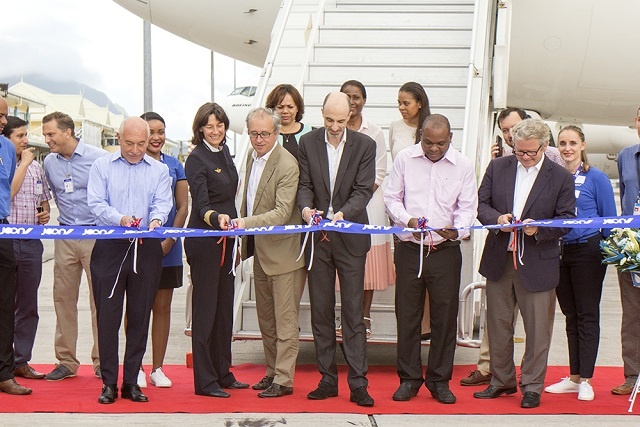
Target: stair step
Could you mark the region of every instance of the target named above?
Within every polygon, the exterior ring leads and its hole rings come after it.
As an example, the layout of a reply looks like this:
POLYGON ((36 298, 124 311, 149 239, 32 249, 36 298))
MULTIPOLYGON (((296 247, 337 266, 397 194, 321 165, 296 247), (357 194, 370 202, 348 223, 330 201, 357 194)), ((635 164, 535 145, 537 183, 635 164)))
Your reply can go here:
POLYGON ((364 66, 363 64, 351 63, 338 64, 334 63, 314 63, 309 66, 308 80, 325 79, 329 74, 332 80, 343 81, 354 79, 369 83, 398 83, 399 86, 408 81, 427 82, 441 84, 466 84, 468 76, 468 64, 448 65, 432 64, 427 66, 416 64, 403 65, 383 64, 372 64, 364 66))
MULTIPOLYGON (((464 106, 467 92, 466 85, 435 85, 430 83, 424 86, 431 105, 457 105, 464 106)), ((393 104, 393 108, 397 108, 397 99, 398 91, 401 85, 375 84, 371 84, 364 82, 367 93, 367 103, 364 110, 365 116, 369 105, 388 103, 393 104)), ((303 95, 305 100, 319 99, 323 99, 326 94, 332 91, 338 90, 344 81, 337 82, 312 82, 305 84, 303 95)))
MULTIPOLYGON (((396 336, 396 322, 394 304, 388 305, 373 304, 371 310, 372 315, 375 320, 372 325, 373 334, 383 336, 396 336)), ((243 313, 242 320, 242 331, 259 331, 255 301, 250 300, 243 302, 242 307, 243 313)), ((311 334, 311 321, 310 304, 307 302, 301 302, 299 314, 299 325, 302 333, 311 334)), ((341 306, 337 301, 335 311, 336 323, 336 327, 339 323, 341 306)))
POLYGON ((473 24, 473 10, 462 12, 458 11, 442 10, 437 11, 414 9, 394 9, 387 10, 372 10, 368 9, 358 10, 329 10, 325 12, 323 24, 326 26, 350 26, 354 27, 365 26, 375 26, 383 28, 411 26, 416 27, 446 28, 457 27, 471 27, 473 24))
POLYGON ((433 44, 444 46, 457 46, 470 43, 472 29, 467 27, 451 28, 433 28, 415 27, 393 28, 368 27, 348 28, 329 26, 322 26, 318 38, 318 44, 340 44, 346 41, 350 44, 369 45, 390 45, 397 46, 433 44))
MULTIPOLYGON (((373 63, 394 65, 401 64, 409 58, 414 65, 426 65, 435 63, 442 64, 465 64, 470 62, 470 46, 449 46, 445 47, 439 46, 395 46, 373 45, 368 46, 348 45, 329 45, 325 44, 316 46, 314 50, 314 63, 326 62, 341 63, 358 62, 362 64, 373 64, 373 63)), ((291 57, 294 62, 296 57, 291 57)))
POLYGON ((469 11, 474 11, 474 1, 454 0, 449 1, 443 0, 436 0, 432 1, 426 0, 405 0, 401 2, 385 0, 380 1, 370 0, 347 0, 343 1, 339 0, 336 4, 336 9, 341 10, 359 10, 366 8, 369 10, 399 10, 406 9, 417 10, 415 9, 434 11, 439 10, 468 12, 469 11))
MULTIPOLYGON (((449 119, 454 135, 454 147, 457 147, 462 137, 462 132, 464 120, 464 106, 445 108, 440 107, 431 109, 432 113, 437 113, 445 115, 449 119)), ((391 122, 401 118, 399 112, 395 109, 370 108, 368 106, 364 108, 364 113, 367 119, 386 130, 391 122)), ((320 109, 320 105, 308 104, 305 103, 305 116, 303 120, 306 123, 313 126, 322 126, 323 120, 320 109)), ((384 136, 388 138, 388 130, 384 136)))

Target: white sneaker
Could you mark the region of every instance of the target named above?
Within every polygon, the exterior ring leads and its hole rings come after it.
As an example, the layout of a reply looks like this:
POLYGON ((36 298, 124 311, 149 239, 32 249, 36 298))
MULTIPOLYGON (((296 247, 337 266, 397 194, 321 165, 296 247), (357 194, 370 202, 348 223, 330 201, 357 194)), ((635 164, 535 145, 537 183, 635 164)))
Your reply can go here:
POLYGON ((145 373, 141 368, 138 373, 137 379, 137 383, 140 388, 146 388, 147 386, 146 374, 145 373))
POLYGON ((166 376, 162 371, 162 368, 158 368, 150 374, 150 383, 158 387, 164 388, 168 388, 172 386, 172 382, 166 376))
POLYGON ((572 382, 567 376, 559 382, 555 384, 549 386, 545 388, 545 392, 557 394, 568 393, 575 393, 579 392, 579 384, 572 382))
POLYGON ((590 401, 594 399, 594 392, 592 387, 588 382, 584 381, 579 384, 578 400, 585 401, 590 401))

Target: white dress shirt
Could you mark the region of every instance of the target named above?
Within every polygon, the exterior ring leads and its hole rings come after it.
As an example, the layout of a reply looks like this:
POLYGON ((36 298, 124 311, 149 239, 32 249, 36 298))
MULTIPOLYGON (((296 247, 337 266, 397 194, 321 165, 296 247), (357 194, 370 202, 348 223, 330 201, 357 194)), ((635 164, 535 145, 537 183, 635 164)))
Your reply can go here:
POLYGON ((275 148, 275 143, 271 150, 261 157, 258 157, 255 150, 251 153, 253 161, 249 178, 247 185, 247 216, 252 216, 253 214, 254 203, 256 194, 261 177, 269 157, 275 148))
POLYGON ((326 130, 325 133, 325 140, 327 152, 329 168, 330 188, 331 198, 327 214, 327 219, 333 219, 334 214, 332 204, 337 173, 346 141, 346 136, 347 132, 345 128, 342 137, 337 147, 334 147, 328 140, 326 130))

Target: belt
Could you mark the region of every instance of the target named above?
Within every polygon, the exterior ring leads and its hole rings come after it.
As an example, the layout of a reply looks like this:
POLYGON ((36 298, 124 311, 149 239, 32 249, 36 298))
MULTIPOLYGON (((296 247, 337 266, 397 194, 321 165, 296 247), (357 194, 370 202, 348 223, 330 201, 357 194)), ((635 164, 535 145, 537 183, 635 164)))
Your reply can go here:
POLYGON ((8 220, 6 219, 8 218, 3 218, 1 219, 0 220, 0 224, 9 224, 8 220))
MULTIPOLYGON (((442 242, 433 246, 432 250, 436 250, 447 247, 452 247, 461 245, 459 240, 446 240, 442 242)), ((402 241, 403 244, 407 244, 411 247, 418 249, 420 248, 420 244, 415 243, 410 241, 402 241)))
POLYGON ((602 239, 602 235, 599 231, 598 233, 588 236, 568 241, 562 241, 563 246, 564 245, 568 245, 585 244, 598 240, 598 241, 602 239))

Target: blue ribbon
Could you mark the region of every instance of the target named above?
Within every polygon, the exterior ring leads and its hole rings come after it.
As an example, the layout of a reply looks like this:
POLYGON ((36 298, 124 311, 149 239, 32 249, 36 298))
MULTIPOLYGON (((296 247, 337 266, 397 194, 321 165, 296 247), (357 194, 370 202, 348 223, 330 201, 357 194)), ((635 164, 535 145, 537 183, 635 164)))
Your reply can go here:
MULTIPOLYGON (((391 226, 366 225, 344 221, 333 223, 324 219, 319 225, 298 225, 270 226, 240 229, 228 231, 161 227, 157 228, 153 231, 133 229, 129 227, 91 226, 49 226, 0 224, 0 238, 19 239, 116 239, 184 237, 214 237, 252 235, 301 233, 319 231, 332 231, 353 234, 393 234, 432 231, 442 229, 429 227, 417 229, 391 226)), ((604 217, 544 220, 539 220, 527 223, 482 226, 478 225, 458 228, 459 230, 484 229, 517 228, 525 226, 577 228, 640 228, 640 216, 617 216, 615 217, 604 217)))

